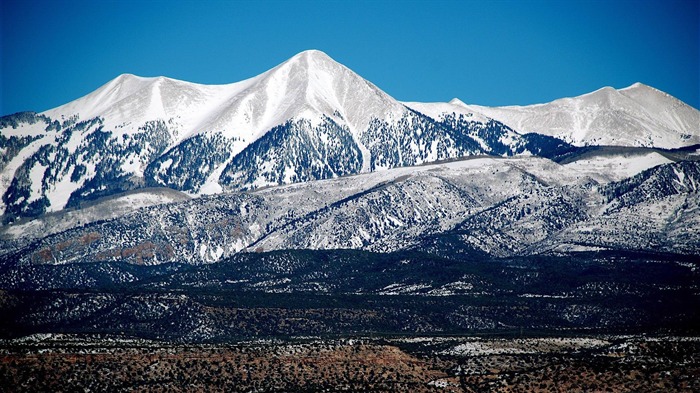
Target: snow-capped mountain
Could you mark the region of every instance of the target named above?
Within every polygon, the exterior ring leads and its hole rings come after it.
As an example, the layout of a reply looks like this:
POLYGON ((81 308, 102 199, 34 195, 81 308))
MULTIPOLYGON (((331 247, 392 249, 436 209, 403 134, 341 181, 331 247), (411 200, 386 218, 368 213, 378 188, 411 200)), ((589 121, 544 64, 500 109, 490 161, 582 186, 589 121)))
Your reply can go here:
MULTIPOLYGON (((649 146, 671 148, 700 143, 700 112, 660 91, 640 84, 619 90, 605 88, 590 94, 534 106, 493 108, 467 105, 456 99, 448 103, 401 103, 322 52, 313 50, 301 53, 265 73, 243 81, 225 85, 202 85, 162 77, 144 78, 125 73, 82 98, 39 114, 24 112, 0 118, 0 211, 3 223, 79 206, 95 199, 145 187, 167 187, 194 196, 316 180, 475 155, 511 156, 520 154, 559 158, 576 150, 564 140, 577 145, 649 146)), ((601 175, 609 180, 621 180, 616 172, 601 175)))
POLYGON ((489 107, 474 105, 466 105, 457 98, 446 104, 408 105, 417 109, 421 108, 428 112, 447 112, 457 111, 473 113, 500 121, 521 134, 536 133, 555 137, 577 146, 600 145, 654 147, 670 149, 700 144, 700 111, 661 91, 641 83, 637 83, 622 89, 607 87, 576 97, 559 99, 549 103, 523 106, 489 107))
POLYGON ((145 78, 123 74, 83 98, 40 114, 25 112, 3 117, 0 123, 0 148, 4 153, 0 162, 0 188, 3 222, 79 206, 86 201, 142 187, 166 187, 196 195, 329 178, 476 154, 515 155, 548 153, 567 146, 558 140, 524 137, 493 119, 455 114, 438 120, 408 108, 321 51, 304 51, 261 75, 233 84, 214 86, 201 85, 162 77, 145 78))
POLYGON ((486 108, 462 103, 401 103, 320 51, 305 51, 259 76, 229 85, 209 86, 170 79, 122 75, 82 98, 43 113, 26 112, 0 117, 0 290, 2 297, 0 334, 11 337, 35 333, 127 334, 161 340, 214 342, 229 340, 357 334, 360 324, 370 336, 379 332, 436 332, 442 335, 479 332, 550 331, 616 332, 621 325, 636 333, 648 326, 664 334, 697 325, 697 315, 686 311, 695 304, 700 253, 700 148, 698 111, 659 91, 639 84, 620 90, 605 88, 587 95, 529 107, 486 108), (412 301, 408 296, 429 296, 428 301, 412 301))

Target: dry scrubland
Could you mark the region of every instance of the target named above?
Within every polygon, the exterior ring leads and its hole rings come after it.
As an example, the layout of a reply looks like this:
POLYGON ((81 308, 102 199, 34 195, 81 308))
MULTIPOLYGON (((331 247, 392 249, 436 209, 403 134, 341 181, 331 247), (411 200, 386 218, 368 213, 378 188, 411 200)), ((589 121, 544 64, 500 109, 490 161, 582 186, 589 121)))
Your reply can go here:
POLYGON ((299 342, 244 343, 230 346, 181 346, 152 342, 62 340, 48 339, 5 342, 0 357, 0 390, 23 392, 52 391, 128 391, 159 392, 200 391, 243 392, 254 391, 273 392, 306 391, 479 392, 485 391, 504 392, 587 392, 591 391, 614 392, 700 391, 700 340, 691 338, 671 338, 609 337, 608 338, 516 339, 443 338, 360 340, 310 340, 299 342))

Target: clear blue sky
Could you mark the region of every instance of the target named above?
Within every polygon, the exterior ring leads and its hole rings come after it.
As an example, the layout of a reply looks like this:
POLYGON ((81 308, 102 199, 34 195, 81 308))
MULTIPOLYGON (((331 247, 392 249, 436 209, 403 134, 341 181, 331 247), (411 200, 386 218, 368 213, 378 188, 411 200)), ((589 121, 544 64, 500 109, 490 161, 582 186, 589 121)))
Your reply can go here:
POLYGON ((607 85, 619 88, 640 81, 670 93, 696 108, 700 107, 700 0, 568 1, 240 1, 142 1, 0 0, 2 66, 0 115, 26 110, 43 111, 85 95, 118 75, 126 72, 144 76, 165 76, 200 83, 231 83, 259 74, 305 49, 320 49, 398 99, 409 101, 448 101, 456 96, 468 103, 487 105, 530 104, 586 93, 607 85))

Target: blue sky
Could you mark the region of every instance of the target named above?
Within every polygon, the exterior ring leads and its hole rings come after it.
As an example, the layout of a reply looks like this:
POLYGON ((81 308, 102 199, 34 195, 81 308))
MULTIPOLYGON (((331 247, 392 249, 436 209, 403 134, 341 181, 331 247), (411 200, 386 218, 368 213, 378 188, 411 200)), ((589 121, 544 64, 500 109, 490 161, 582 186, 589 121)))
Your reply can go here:
POLYGON ((398 99, 409 101, 448 101, 456 96, 468 103, 487 105, 531 104, 586 93, 604 86, 625 87, 638 80, 672 94, 696 108, 700 107, 700 0, 570 1, 154 1, 74 1, 0 0, 2 65, 0 115, 26 110, 43 111, 85 95, 118 75, 126 72, 144 76, 165 76, 200 83, 231 83, 259 74, 306 49, 320 49, 398 99))

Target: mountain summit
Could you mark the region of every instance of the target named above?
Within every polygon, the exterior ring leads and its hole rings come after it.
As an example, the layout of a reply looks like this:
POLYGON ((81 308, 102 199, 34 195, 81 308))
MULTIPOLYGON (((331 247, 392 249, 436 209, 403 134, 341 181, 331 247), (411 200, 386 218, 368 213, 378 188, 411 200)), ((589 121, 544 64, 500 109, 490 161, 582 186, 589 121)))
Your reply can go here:
POLYGON ((232 96, 225 106, 226 112, 251 120, 247 123, 240 124, 261 133, 292 118, 303 116, 314 118, 322 115, 343 118, 353 130, 364 130, 372 119, 384 119, 392 115, 401 114, 404 110, 402 105, 381 90, 346 67, 332 59, 323 52, 315 50, 309 50, 298 54, 285 62, 255 78, 255 82, 243 90, 232 96))

